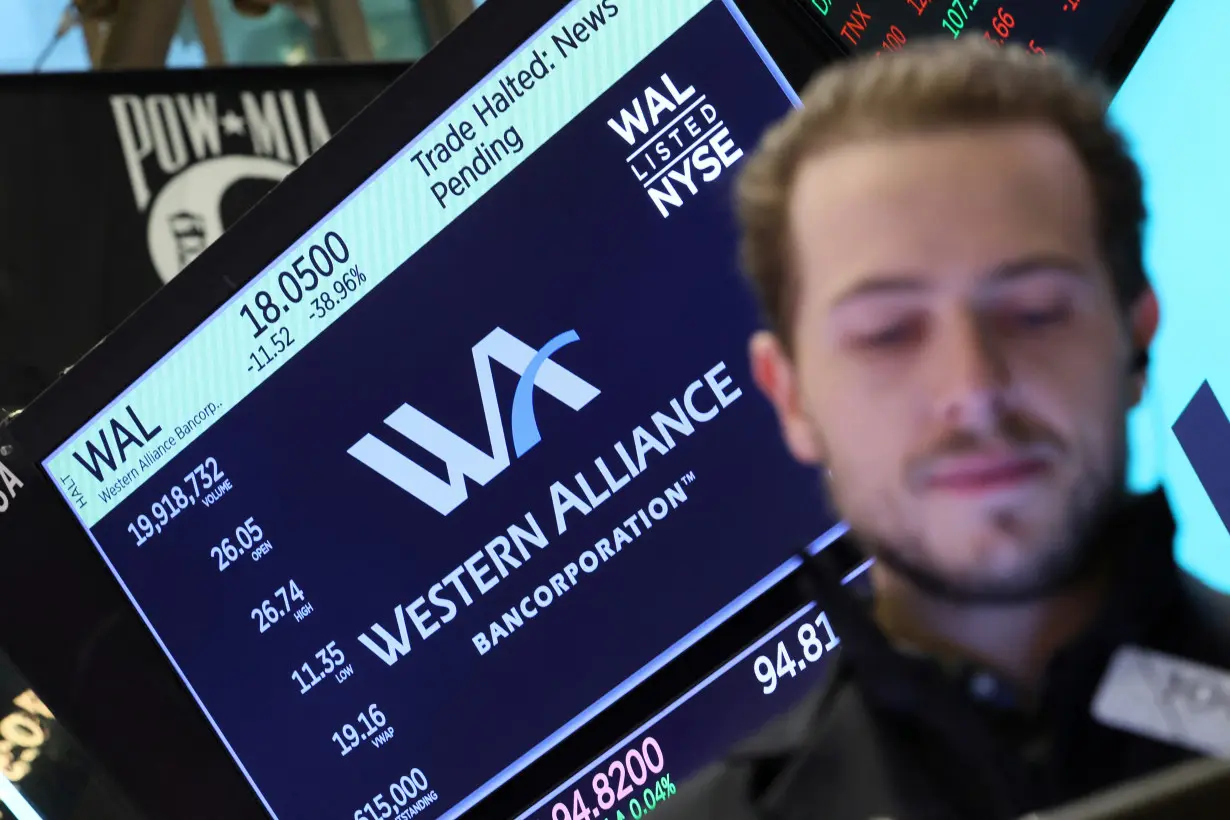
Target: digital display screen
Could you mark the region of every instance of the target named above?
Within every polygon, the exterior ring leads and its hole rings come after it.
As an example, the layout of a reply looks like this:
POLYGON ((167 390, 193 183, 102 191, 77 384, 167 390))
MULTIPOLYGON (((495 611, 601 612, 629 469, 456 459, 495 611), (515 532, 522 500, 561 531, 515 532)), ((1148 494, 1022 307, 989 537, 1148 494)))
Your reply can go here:
POLYGON ((1058 50, 1088 65, 1093 65, 1126 15, 1125 3, 1120 0, 795 0, 840 43, 855 51, 892 51, 902 48, 912 39, 939 37, 976 37, 999 44, 1016 43, 1042 55, 1049 49, 1058 50))
POLYGON ((817 477, 791 460, 746 368, 745 342, 758 324, 756 306, 738 275, 729 182, 762 130, 798 101, 732 3, 715 0, 582 0, 572 3, 42 463, 272 817, 457 817, 797 566, 799 547, 840 531, 819 495, 817 477))
POLYGON ((826 614, 811 603, 759 639, 575 775, 521 816, 519 820, 584 820, 617 816, 638 817, 675 795, 676 787, 802 698, 822 678, 829 656, 841 643, 826 614))
POLYGON ((1151 350, 1147 393, 1129 419, 1130 479, 1135 489, 1148 490, 1162 483, 1177 520, 1176 558, 1191 574, 1230 594, 1230 473, 1230 424, 1223 409, 1230 400, 1230 373, 1223 356, 1230 342, 1230 289, 1220 268, 1225 258, 1223 221, 1230 213, 1224 193, 1230 174, 1224 167, 1222 135, 1230 124, 1230 112, 1212 103, 1230 81, 1230 65, 1214 57, 1220 23, 1230 24, 1230 6, 1175 0, 1113 101, 1112 116, 1125 131, 1143 171, 1148 217, 1145 266, 1159 300, 1161 323, 1151 350))
MULTIPOLYGON (((825 667, 841 642, 826 614, 813 602, 798 610, 641 725, 518 817, 518 820, 595 820, 622 815, 626 818, 641 816, 675 794, 677 789, 706 766, 721 759, 779 715, 798 703, 822 681, 825 667)), ((848 574, 844 583, 863 582, 869 561, 848 574)))

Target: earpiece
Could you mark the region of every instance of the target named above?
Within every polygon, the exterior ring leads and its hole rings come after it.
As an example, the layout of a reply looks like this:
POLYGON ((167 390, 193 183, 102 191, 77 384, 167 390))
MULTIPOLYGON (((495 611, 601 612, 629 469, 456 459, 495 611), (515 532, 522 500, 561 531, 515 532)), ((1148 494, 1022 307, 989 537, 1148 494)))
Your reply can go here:
POLYGON ((1145 372, 1148 367, 1150 358, 1148 348, 1138 351, 1132 362, 1131 372, 1134 374, 1140 374, 1145 372))

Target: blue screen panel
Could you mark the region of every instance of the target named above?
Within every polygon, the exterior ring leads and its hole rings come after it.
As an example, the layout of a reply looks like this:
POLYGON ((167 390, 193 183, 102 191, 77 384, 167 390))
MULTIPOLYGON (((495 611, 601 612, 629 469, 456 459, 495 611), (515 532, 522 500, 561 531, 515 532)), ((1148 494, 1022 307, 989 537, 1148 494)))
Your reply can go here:
POLYGON ((1146 264, 1161 305, 1161 328, 1152 349, 1149 390, 1143 403, 1129 418, 1130 483, 1137 490, 1164 485, 1179 523, 1176 557, 1183 567, 1214 587, 1230 593, 1230 536, 1216 506, 1227 509, 1221 490, 1230 474, 1230 462, 1216 457, 1219 446, 1230 446, 1230 425, 1217 405, 1230 402, 1230 360, 1221 352, 1230 347, 1230 279, 1225 271, 1224 220, 1230 213, 1224 190, 1230 177, 1224 156, 1225 132, 1230 123, 1230 111, 1221 99, 1230 82, 1230 65, 1222 55, 1218 32, 1230 23, 1230 4, 1176 0, 1116 97, 1111 112, 1128 135, 1144 171, 1150 220, 1146 237, 1146 264))

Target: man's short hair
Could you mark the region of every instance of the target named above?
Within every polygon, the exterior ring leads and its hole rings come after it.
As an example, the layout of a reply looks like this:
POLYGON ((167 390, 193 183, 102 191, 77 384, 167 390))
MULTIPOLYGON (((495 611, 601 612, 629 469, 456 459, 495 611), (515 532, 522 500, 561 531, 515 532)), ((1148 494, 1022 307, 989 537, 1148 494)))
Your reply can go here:
POLYGON ((900 52, 856 57, 824 69, 807 85, 799 108, 768 130, 743 170, 737 183, 737 209, 742 235, 741 252, 744 269, 751 278, 773 330, 790 347, 794 297, 788 208, 800 164, 828 148, 863 139, 941 132, 947 130, 1035 123, 1056 128, 1069 142, 1090 175, 1100 244, 1121 305, 1129 306, 1147 285, 1143 264, 1142 235, 1146 215, 1140 171, 1120 132, 1108 122, 1109 92, 1100 82, 1079 72, 1070 62, 1056 55, 1038 56, 1023 48, 962 40, 911 45, 900 52))

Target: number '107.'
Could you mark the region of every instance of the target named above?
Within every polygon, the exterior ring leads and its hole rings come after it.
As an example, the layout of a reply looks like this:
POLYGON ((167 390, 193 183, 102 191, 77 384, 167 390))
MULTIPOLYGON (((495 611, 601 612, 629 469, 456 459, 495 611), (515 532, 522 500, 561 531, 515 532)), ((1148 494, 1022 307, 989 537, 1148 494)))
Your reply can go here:
POLYGON ((969 18, 969 13, 978 5, 979 0, 952 0, 945 19, 941 20, 941 25, 953 35, 954 39, 958 38, 962 32, 969 18))

